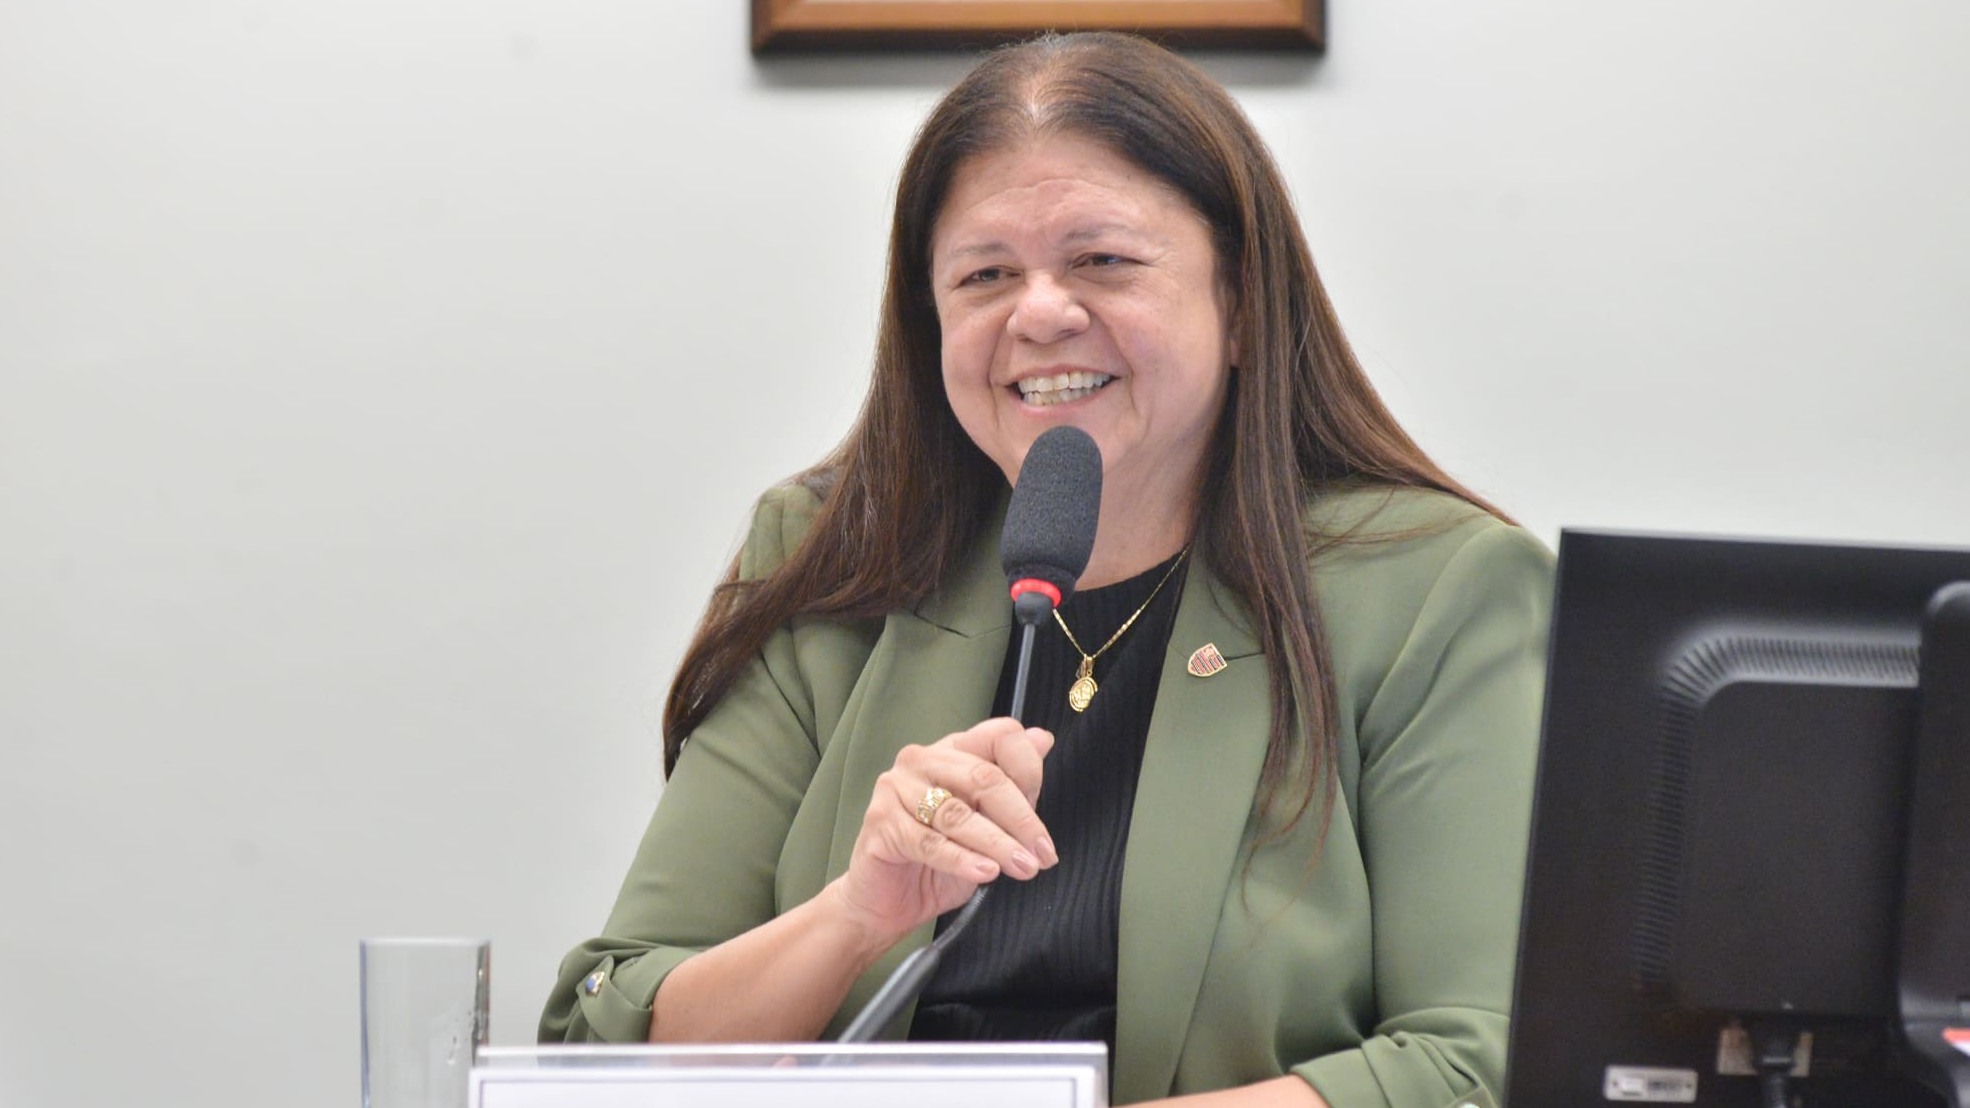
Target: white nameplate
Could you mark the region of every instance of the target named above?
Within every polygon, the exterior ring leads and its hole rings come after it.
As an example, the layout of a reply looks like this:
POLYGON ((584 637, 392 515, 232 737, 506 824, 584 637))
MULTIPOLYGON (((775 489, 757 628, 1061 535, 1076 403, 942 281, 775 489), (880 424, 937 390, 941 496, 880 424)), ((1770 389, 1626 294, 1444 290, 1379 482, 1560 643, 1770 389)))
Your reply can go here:
POLYGON ((560 1046, 484 1049, 470 1074, 470 1108, 780 1108, 797 1103, 806 1108, 925 1108, 1106 1108, 1106 1050, 1099 1044, 816 1044, 689 1047, 659 1046, 560 1046))

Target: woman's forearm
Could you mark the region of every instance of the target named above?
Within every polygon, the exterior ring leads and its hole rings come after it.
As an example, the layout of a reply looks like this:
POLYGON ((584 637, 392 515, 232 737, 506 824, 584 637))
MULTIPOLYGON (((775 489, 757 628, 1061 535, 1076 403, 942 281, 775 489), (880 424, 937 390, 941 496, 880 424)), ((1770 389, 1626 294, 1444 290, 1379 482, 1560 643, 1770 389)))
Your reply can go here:
POLYGON ((815 1040, 833 1016, 854 981, 901 937, 877 935, 841 908, 838 885, 830 884, 816 897, 778 917, 681 963, 665 978, 653 1001, 649 1039, 654 1042, 789 1042, 815 1040))

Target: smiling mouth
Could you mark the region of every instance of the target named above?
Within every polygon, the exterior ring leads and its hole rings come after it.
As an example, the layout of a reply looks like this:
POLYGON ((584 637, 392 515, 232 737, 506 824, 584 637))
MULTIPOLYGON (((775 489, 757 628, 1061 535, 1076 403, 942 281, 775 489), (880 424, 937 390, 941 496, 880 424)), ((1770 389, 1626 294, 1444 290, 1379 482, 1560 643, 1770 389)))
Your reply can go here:
POLYGON ((1113 376, 1096 372, 1076 371, 1068 373, 1017 381, 1016 387, 1025 403, 1037 406, 1047 406, 1073 402, 1091 395, 1113 380, 1113 376))

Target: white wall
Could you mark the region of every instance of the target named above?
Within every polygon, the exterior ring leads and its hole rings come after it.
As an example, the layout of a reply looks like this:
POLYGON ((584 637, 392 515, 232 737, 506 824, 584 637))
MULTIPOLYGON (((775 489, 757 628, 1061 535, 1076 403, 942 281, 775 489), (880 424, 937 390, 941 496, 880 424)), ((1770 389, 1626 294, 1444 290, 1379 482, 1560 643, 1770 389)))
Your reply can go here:
MULTIPOLYGON (((658 787, 655 700, 757 489, 819 456, 853 416, 873 330, 888 190, 914 122, 963 67, 955 58, 752 62, 738 2, 17 0, 0 7, 0 1105, 349 1105, 357 1098, 355 942, 363 934, 475 932, 495 941, 495 1040, 525 1042, 561 951, 599 925, 658 787)), ((1210 57, 1280 152, 1343 319, 1398 411, 1443 460, 1550 538, 1565 524, 1714 530, 1970 544, 1970 310, 1970 9, 1955 0, 1675 0, 1619 5, 1536 0, 1335 0, 1325 60, 1210 57)))

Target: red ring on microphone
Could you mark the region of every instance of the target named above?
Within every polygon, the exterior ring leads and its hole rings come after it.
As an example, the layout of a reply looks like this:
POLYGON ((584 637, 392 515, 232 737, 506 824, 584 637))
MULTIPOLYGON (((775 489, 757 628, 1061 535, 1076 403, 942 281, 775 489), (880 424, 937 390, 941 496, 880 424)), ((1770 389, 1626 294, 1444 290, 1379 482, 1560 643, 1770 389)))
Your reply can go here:
POLYGON ((1013 582, 1010 587, 1011 600, 1017 601, 1020 596, 1028 592, 1038 592, 1048 596, 1053 607, 1058 608, 1062 602, 1062 594, 1056 586, 1042 579, 1032 578, 1025 578, 1013 582))

